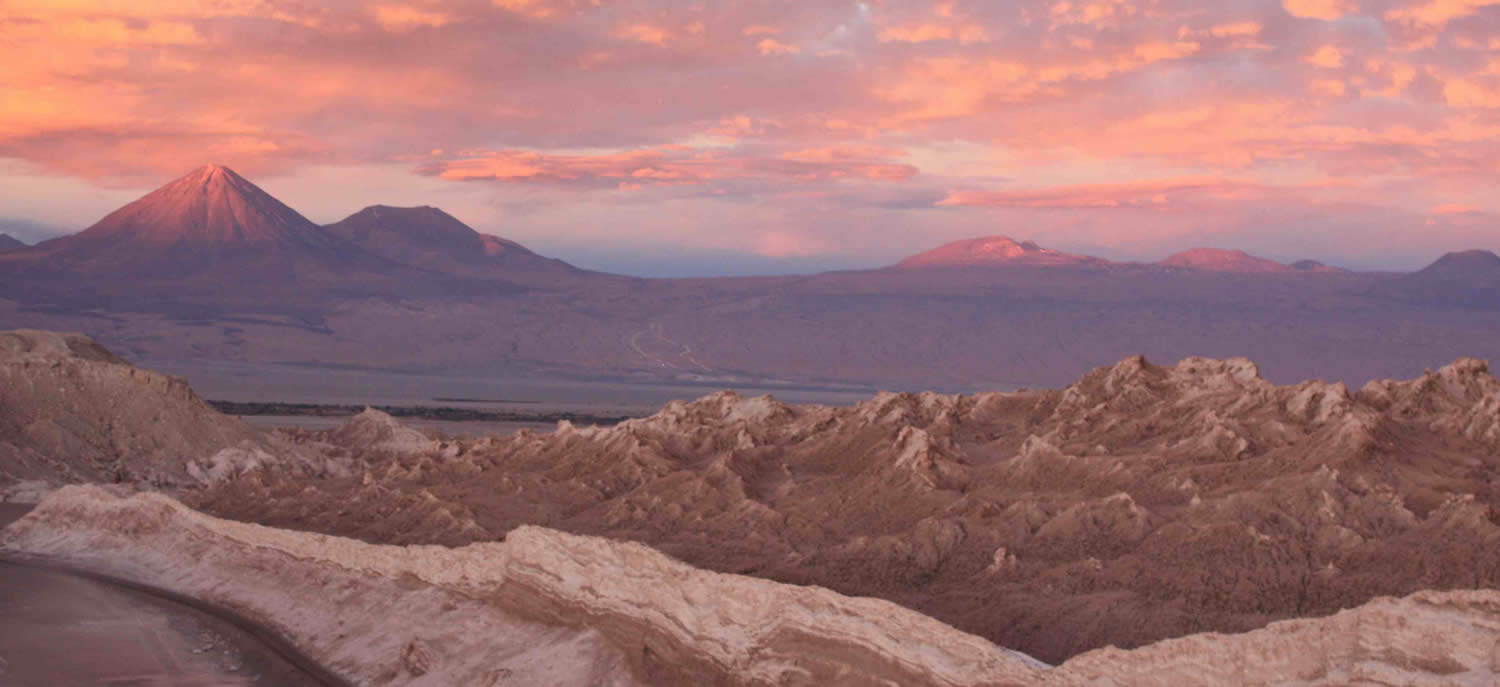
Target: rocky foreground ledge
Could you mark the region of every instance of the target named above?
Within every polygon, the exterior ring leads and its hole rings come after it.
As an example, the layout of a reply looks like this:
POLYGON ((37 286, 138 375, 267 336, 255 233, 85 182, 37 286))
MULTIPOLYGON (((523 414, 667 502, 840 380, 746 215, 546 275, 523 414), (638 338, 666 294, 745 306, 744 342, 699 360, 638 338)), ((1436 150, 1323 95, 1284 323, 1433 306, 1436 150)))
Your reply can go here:
POLYGON ((461 547, 390 546, 214 519, 157 493, 122 497, 88 486, 64 488, 48 496, 31 514, 0 532, 0 550, 9 555, 35 556, 193 596, 237 611, 282 633, 315 658, 356 683, 372 685, 900 685, 983 686, 1018 685, 1494 685, 1500 678, 1500 591, 1421 592, 1402 599, 1383 598, 1327 618, 1280 622, 1244 635, 1199 634, 1128 651, 1105 649, 1082 654, 1054 668, 888 602, 693 568, 639 544, 570 535, 536 527, 513 529, 502 542, 461 547))

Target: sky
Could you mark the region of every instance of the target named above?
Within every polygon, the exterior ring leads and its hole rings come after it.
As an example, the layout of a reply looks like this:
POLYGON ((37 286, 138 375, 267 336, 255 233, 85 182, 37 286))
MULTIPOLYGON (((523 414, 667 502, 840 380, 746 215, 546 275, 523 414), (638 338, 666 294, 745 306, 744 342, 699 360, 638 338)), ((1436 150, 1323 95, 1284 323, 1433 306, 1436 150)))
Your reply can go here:
POLYGON ((403 0, 369 3, 292 0, 0 0, 0 230, 30 241, 81 230, 120 205, 207 162, 229 165, 316 222, 326 224, 371 204, 440 206, 472 226, 585 267, 663 276, 801 272, 883 265, 950 240, 1000 234, 1118 260, 1154 260, 1196 245, 1235 248, 1282 260, 1311 258, 1358 269, 1415 269, 1449 250, 1500 245, 1500 0, 939 0, 935 1, 403 0))

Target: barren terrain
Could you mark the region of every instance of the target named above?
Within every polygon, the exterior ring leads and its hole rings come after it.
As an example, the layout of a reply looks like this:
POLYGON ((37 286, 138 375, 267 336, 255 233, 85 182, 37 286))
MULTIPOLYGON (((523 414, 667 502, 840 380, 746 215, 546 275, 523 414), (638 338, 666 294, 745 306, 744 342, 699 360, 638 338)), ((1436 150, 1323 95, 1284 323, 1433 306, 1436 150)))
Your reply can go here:
POLYGON ((390 417, 368 412, 340 431, 289 435, 307 449, 350 457, 349 475, 309 482, 263 469, 186 496, 192 504, 227 517, 385 542, 458 544, 496 539, 523 523, 641 541, 698 566, 889 599, 1050 662, 1105 645, 1131 646, 1201 631, 1243 631, 1282 618, 1324 614, 1378 597, 1431 589, 1497 586, 1496 461, 1500 461, 1500 388, 1481 361, 1461 360, 1416 380, 1373 383, 1358 391, 1318 381, 1280 388, 1262 380, 1250 361, 1191 359, 1163 368, 1134 357, 1095 372, 1065 389, 961 396, 887 394, 850 408, 784 405, 770 398, 719 393, 610 428, 564 425, 554 433, 423 442, 390 417))
POLYGON ((645 547, 523 526, 501 542, 460 548, 379 546, 208 518, 156 493, 120 498, 96 487, 69 487, 52 494, 30 516, 0 532, 0 550, 42 561, 59 561, 206 599, 257 619, 352 681, 371 685, 507 685, 521 687, 724 685, 921 685, 973 687, 1116 685, 1122 687, 1247 684, 1327 686, 1354 684, 1481 686, 1495 681, 1493 648, 1500 635, 1500 594, 1492 591, 1422 592, 1403 599, 1382 598, 1327 618, 1284 622, 1241 635, 1196 635, 1131 651, 1091 651, 1054 668, 883 601, 693 569, 645 547))
POLYGON ((9 405, 37 409, 6 430, 0 495, 40 496, 59 483, 98 480, 84 468, 107 463, 117 487, 62 490, 0 536, 11 554, 38 556, 204 598, 278 629, 339 674, 379 684, 444 684, 519 675, 514 684, 704 684, 820 684, 1222 684, 1227 681, 1331 685, 1366 679, 1396 684, 1491 684, 1500 599, 1497 588, 1496 461, 1500 461, 1500 385, 1482 360, 1462 359, 1413 380, 1373 382, 1356 391, 1337 383, 1270 384, 1250 360, 1192 358, 1163 367, 1136 356, 1099 369, 1066 388, 971 395, 881 394, 853 406, 793 405, 724 391, 609 427, 559 424, 555 432, 437 439, 372 409, 333 429, 256 432, 214 411, 177 380, 138 370, 86 339, 43 332, 6 333, 9 405), (65 427, 75 437, 131 437, 150 449, 78 454, 40 427, 65 427), (401 616, 407 638, 367 615, 401 616), (211 519, 161 495, 116 496, 136 490, 165 490, 211 519), (188 441, 199 426, 223 428, 206 441, 188 441), (27 474, 15 465, 46 465, 51 472, 27 474))

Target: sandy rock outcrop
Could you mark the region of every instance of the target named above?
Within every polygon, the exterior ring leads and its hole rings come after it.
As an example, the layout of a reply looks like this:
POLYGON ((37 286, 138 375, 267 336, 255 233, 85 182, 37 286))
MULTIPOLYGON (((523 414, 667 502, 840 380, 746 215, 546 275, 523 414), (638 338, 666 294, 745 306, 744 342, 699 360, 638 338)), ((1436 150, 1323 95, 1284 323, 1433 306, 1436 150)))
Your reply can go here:
POLYGON ((454 440, 432 449, 399 455, 356 448, 339 449, 359 467, 350 477, 306 482, 261 469, 186 497, 193 506, 227 517, 389 543, 457 545, 494 539, 522 524, 638 541, 702 568, 827 587, 843 594, 884 598, 1055 664, 1104 645, 1131 647, 1207 631, 1244 632, 1284 619, 1332 613, 1384 596, 1403 596, 1425 589, 1500 588, 1500 387, 1483 362, 1465 359, 1411 381, 1376 382, 1356 392, 1336 383, 1270 384, 1250 360, 1191 358, 1165 366, 1135 356, 1091 373, 1064 389, 966 395, 886 393, 851 407, 797 405, 721 392, 611 427, 561 426, 556 433, 454 440))
POLYGON ((0 551, 39 556, 192 595, 234 609, 278 629, 331 668, 362 684, 477 685, 1007 685, 1032 684, 1045 665, 882 600, 843 597, 827 590, 697 570, 638 544, 575 536, 529 526, 511 532, 503 543, 476 544, 457 549, 431 546, 395 547, 219 520, 194 512, 163 495, 144 493, 121 499, 95 487, 67 487, 47 497, 34 512, 0 533, 0 551))
POLYGON ((523 526, 503 541, 456 548, 383 546, 214 519, 155 493, 120 498, 96 487, 67 487, 49 496, 33 513, 0 532, 0 553, 43 558, 196 596, 260 620, 348 679, 365 685, 669 685, 880 685, 1094 687, 1182 687, 1232 685, 1331 687, 1351 684, 1479 687, 1500 680, 1500 591, 1421 592, 1402 599, 1382 598, 1328 617, 1287 621, 1239 635, 1199 634, 1129 650, 1107 648, 1082 654, 1055 668, 887 602, 692 568, 641 545, 523 526))
POLYGON ((260 467, 293 464, 303 468, 327 469, 326 460, 271 442, 236 419, 222 415, 203 402, 184 380, 137 368, 82 335, 30 330, 0 332, 0 486, 25 481, 50 483, 117 482, 159 486, 193 485, 216 481, 260 467))
POLYGON ((329 433, 328 440, 335 445, 358 451, 372 451, 408 454, 434 449, 438 444, 418 430, 409 427, 382 411, 371 408, 366 409, 329 433))

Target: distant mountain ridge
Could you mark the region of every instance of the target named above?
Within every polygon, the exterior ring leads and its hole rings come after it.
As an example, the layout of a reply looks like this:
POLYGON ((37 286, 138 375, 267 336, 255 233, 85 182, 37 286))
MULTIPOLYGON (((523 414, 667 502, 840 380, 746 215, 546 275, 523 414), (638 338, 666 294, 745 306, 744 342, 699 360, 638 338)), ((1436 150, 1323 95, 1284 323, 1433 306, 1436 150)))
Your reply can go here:
POLYGON ((207 165, 175 180, 112 213, 80 233, 49 240, 36 245, 36 253, 48 264, 93 277, 131 278, 152 280, 204 276, 222 279, 238 275, 289 280, 311 277, 317 272, 372 271, 390 267, 390 262, 354 247, 320 227, 224 166, 207 165))
POLYGON ((1226 249, 1200 247, 1174 254, 1158 262, 1159 265, 1220 272, 1288 272, 1295 271, 1293 267, 1271 260, 1251 255, 1243 251, 1226 249))
MULTIPOLYGON (((16 253, 19 268, 46 278, 77 277, 108 285, 125 280, 123 291, 185 281, 218 287, 277 288, 292 285, 383 293, 439 278, 535 281, 539 278, 584 273, 561 261, 540 256, 513 241, 481 234, 439 209, 372 206, 331 225, 319 226, 225 166, 211 164, 195 169, 115 211, 82 232, 46 241, 26 251, 0 240, 0 253, 16 253)), ((454 285, 425 288, 453 292, 454 285)))
POLYGON ((348 242, 391 261, 438 272, 479 277, 515 277, 523 275, 577 275, 583 272, 565 262, 539 255, 516 242, 488 234, 481 234, 441 209, 428 206, 406 208, 377 205, 363 209, 336 223, 325 225, 326 230, 348 242))
POLYGON ((23 250, 29 247, 28 245, 8 234, 4 233, 0 233, 0 253, 23 250))
POLYGON ((1059 267, 1134 267, 1157 266, 1208 272, 1237 273, 1341 272, 1338 268, 1329 267, 1315 260, 1302 260, 1289 265, 1238 250, 1204 247, 1196 248, 1174 254, 1158 262, 1149 264, 1116 262, 1100 257, 1069 253, 1041 246, 1031 240, 1019 241, 1003 234, 951 242, 901 260, 896 264, 898 268, 974 267, 1038 266, 1059 267))
POLYGON ((1046 265, 1056 266, 1105 265, 1110 261, 1090 256, 1076 255, 1042 247, 1031 241, 1017 241, 1007 236, 991 236, 952 242, 907 258, 897 263, 897 267, 906 268, 948 266, 1046 265))
POLYGON ((1500 256, 1491 251, 1475 249, 1448 253, 1415 274, 1472 283, 1478 285, 1493 285, 1500 281, 1500 256))
POLYGON ((1500 304, 1500 257, 1488 250, 1467 250, 1448 253, 1424 269, 1376 284, 1370 292, 1375 295, 1395 300, 1445 307, 1494 307, 1500 304))
POLYGON ((1274 375, 1322 376, 1354 382, 1400 374, 1458 356, 1500 357, 1500 279, 1489 252, 1457 253, 1412 276, 1332 270, 1310 260, 1287 265, 1235 251, 1194 251, 1170 264, 1113 262, 999 235, 948 243, 886 268, 783 276, 686 279, 637 278, 580 270, 499 237, 481 234, 439 208, 371 206, 327 226, 318 226, 227 168, 208 165, 143 196, 80 233, 0 255, 0 327, 76 330, 100 338, 136 360, 267 362, 490 374, 538 374, 736 385, 752 379, 777 384, 885 384, 1024 386, 1070 378, 1082 368, 1136 353, 1165 357, 1247 355, 1262 359, 1274 375), (1406 318, 1399 332, 1388 327, 1391 317, 1406 318))

